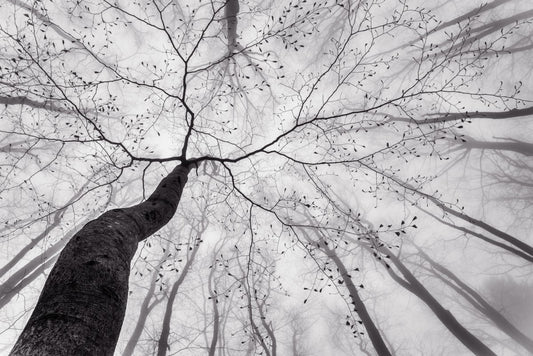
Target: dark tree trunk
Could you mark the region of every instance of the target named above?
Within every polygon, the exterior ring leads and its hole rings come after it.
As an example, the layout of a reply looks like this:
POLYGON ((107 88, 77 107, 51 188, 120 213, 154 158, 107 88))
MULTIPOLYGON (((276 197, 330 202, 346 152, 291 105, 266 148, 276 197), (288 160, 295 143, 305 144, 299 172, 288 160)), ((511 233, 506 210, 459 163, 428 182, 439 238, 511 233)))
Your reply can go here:
POLYGON ((69 242, 62 251, 45 284, 35 309, 13 349, 10 355, 113 355, 122 324, 127 303, 130 263, 139 242, 145 239, 165 225, 173 216, 177 208, 190 167, 180 164, 166 177, 160 183, 152 195, 144 202, 129 208, 108 211, 84 226, 69 242))

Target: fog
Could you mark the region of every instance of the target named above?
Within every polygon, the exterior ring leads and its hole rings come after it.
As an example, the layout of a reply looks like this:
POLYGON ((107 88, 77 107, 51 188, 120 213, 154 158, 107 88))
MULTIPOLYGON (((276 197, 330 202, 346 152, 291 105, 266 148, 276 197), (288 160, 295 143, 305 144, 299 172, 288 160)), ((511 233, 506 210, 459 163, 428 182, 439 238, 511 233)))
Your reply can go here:
POLYGON ((533 172, 532 9, 528 0, 458 1, 243 1, 46 1, 8 0, 0 6, 0 354, 175 355, 526 355, 533 354, 533 172))

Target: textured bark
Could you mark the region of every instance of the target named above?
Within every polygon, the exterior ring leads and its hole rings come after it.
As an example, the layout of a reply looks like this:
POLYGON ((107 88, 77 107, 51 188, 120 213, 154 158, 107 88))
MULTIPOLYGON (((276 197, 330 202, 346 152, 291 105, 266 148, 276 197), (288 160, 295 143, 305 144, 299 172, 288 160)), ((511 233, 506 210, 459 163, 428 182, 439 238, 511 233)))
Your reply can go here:
POLYGON ((31 316, 10 355, 113 355, 122 324, 127 303, 130 263, 139 242, 163 227, 172 217, 176 211, 189 170, 189 166, 179 165, 168 176, 163 179, 154 192, 145 202, 128 208, 108 211, 86 225, 70 240, 61 253, 44 286, 36 306, 31 316))

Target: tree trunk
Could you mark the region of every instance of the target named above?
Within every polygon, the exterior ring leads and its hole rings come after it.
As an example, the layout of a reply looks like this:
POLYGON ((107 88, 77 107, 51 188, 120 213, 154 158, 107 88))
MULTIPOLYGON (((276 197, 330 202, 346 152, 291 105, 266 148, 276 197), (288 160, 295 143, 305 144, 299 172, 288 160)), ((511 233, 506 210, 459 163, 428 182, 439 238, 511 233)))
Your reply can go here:
POLYGON ((443 203, 436 198, 430 195, 422 194, 426 197, 439 207, 444 211, 448 213, 472 224, 489 232, 507 242, 513 245, 524 252, 530 256, 533 256, 533 247, 522 241, 480 220, 474 218, 462 212, 457 211, 443 203))
MULTIPOLYGON (((418 247, 415 247, 419 250, 419 255, 423 257, 431 266, 435 270, 450 278, 455 284, 450 282, 449 285, 453 288, 477 309, 496 325, 500 330, 509 336, 527 350, 533 356, 533 340, 523 333, 508 320, 476 291, 464 282, 450 270, 435 261, 428 255, 418 247)), ((441 275, 435 272, 434 271, 435 276, 448 284, 448 281, 441 275)))
POLYGON ((200 241, 194 241, 194 246, 192 251, 178 279, 174 283, 168 298, 167 304, 163 321, 162 329, 160 337, 158 342, 157 356, 166 356, 169 346, 170 326, 174 302, 178 292, 179 288, 183 283, 194 261, 195 257, 200 245, 200 241))
POLYGON ((38 256, 35 257, 11 275, 5 282, 0 285, 0 309, 4 307, 24 286, 30 283, 35 279, 51 265, 55 263, 59 250, 60 252, 81 225, 81 223, 74 228, 67 232, 64 237, 38 256), (28 283, 21 283, 25 281, 28 283))
POLYGON ((308 232, 302 229, 302 233, 308 242, 318 244, 317 246, 329 259, 333 261, 338 270, 343 282, 348 290, 352 303, 366 330, 369 338, 378 355, 383 356, 388 356, 392 355, 381 335, 379 330, 372 319, 363 301, 360 297, 356 287, 353 282, 344 264, 335 251, 330 248, 323 237, 319 237, 317 242, 309 236, 308 232))
POLYGON ((156 281, 159 275, 161 266, 165 260, 164 255, 155 268, 152 274, 151 280, 148 291, 146 294, 140 309, 139 314, 136 325, 124 349, 122 356, 129 356, 133 355, 136 346, 144 328, 147 318, 152 309, 163 300, 158 298, 151 303, 156 287, 156 281))
POLYGON ((162 180, 152 195, 144 202, 129 208, 111 210, 85 225, 69 242, 61 253, 44 286, 36 306, 27 324, 12 350, 11 355, 113 355, 121 328, 127 303, 130 263, 139 242, 145 239, 165 225, 173 216, 177 208, 190 167, 182 164, 177 166, 169 175, 162 180))
POLYGON ((209 356, 214 356, 217 348, 218 338, 220 330, 220 317, 218 307, 218 302, 217 297, 213 289, 214 276, 215 270, 214 264, 210 272, 208 282, 208 289, 209 293, 212 303, 214 315, 213 316, 213 334, 210 345, 209 350, 209 356))
POLYGON ((344 264, 335 252, 335 251, 329 248, 324 240, 320 238, 320 249, 334 262, 345 285, 349 292, 351 300, 359 316, 378 355, 392 355, 382 337, 380 332, 366 308, 365 304, 360 297, 356 287, 353 282, 344 264))
POLYGON ((28 272, 23 278, 16 280, 16 283, 10 283, 7 287, 3 288, 5 284, 0 287, 2 291, 0 298, 0 310, 4 307, 26 287, 35 281, 41 274, 45 273, 46 270, 51 267, 56 260, 58 256, 53 256, 45 262, 40 264, 38 267, 33 270, 28 272))
POLYGON ((479 356, 496 356, 496 354, 475 336, 466 329, 455 317, 449 310, 445 309, 421 283, 415 277, 400 260, 397 256, 392 253, 386 246, 381 246, 379 250, 389 256, 390 260, 398 269, 406 280, 401 279, 391 268, 387 268, 387 270, 393 279, 394 279, 412 293, 421 299, 432 311, 435 315, 457 339, 473 353, 479 356))

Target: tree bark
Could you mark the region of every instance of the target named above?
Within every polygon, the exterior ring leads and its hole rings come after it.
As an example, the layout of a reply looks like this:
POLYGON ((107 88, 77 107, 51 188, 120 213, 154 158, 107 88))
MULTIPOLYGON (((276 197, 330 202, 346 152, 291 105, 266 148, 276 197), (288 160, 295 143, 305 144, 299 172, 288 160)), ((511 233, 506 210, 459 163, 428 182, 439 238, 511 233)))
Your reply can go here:
POLYGON ((162 180, 152 195, 144 202, 128 208, 111 210, 85 225, 69 242, 62 251, 46 282, 36 306, 27 324, 12 350, 11 355, 113 355, 121 328, 127 303, 130 263, 139 242, 145 239, 165 225, 175 213, 190 169, 189 165, 181 164, 162 180))

